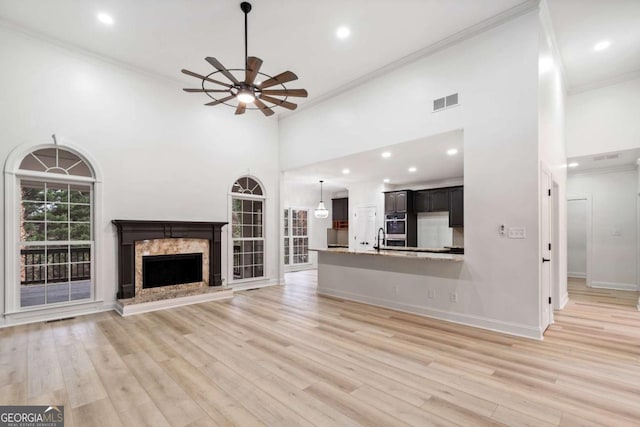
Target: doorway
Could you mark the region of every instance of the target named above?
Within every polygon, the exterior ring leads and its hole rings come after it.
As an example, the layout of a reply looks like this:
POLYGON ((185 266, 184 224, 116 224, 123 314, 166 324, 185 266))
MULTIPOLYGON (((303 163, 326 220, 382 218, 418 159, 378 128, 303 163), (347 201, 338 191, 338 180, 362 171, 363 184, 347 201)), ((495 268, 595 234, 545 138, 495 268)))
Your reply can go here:
POLYGON ((544 332, 553 321, 552 299, 553 265, 555 261, 552 251, 554 215, 556 207, 554 207, 552 195, 553 182, 551 173, 549 169, 543 165, 541 168, 540 183, 540 191, 541 199, 540 208, 541 226, 540 230, 541 264, 540 272, 541 276, 541 328, 544 332))
POLYGON ((354 238, 356 246, 355 247, 359 250, 371 250, 375 244, 376 240, 376 207, 360 207, 356 209, 355 216, 355 225, 356 225, 354 238))

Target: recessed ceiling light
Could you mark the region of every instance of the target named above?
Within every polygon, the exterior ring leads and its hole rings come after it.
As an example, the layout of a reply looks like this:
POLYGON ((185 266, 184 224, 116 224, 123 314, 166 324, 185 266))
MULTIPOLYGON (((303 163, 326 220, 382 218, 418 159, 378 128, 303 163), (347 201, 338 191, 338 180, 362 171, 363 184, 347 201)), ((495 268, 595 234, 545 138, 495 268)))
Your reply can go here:
POLYGON ((608 41, 604 40, 606 41, 601 41, 595 44, 593 48, 596 51, 601 51, 607 49, 611 45, 610 41, 608 41))
POLYGON ((114 24, 114 20, 112 16, 106 13, 101 12, 97 14, 97 19, 102 23, 110 26, 114 24))
POLYGON ((350 29, 347 27, 344 26, 339 28, 336 31, 336 36, 340 39, 346 39, 350 34, 350 29))
POLYGON ((384 179, 383 180, 384 183, 389 183, 390 181, 390 179, 388 178, 386 178, 384 179))
POLYGON ((342 173, 345 174, 349 174, 350 172, 350 170, 345 168, 345 169, 342 170, 342 173))
POLYGON ((454 148, 447 150, 447 154, 451 156, 456 155, 458 153, 458 149, 454 148))
POLYGON ((415 167, 409 167, 408 171, 411 172, 416 172, 417 170, 417 168, 415 167))
POLYGON ((389 158, 391 155, 391 153, 387 151, 384 152, 382 152, 381 155, 383 158, 389 158))
POLYGON ((579 167, 579 163, 575 162, 572 162, 568 164, 568 167, 573 168, 577 167, 578 165, 579 167))

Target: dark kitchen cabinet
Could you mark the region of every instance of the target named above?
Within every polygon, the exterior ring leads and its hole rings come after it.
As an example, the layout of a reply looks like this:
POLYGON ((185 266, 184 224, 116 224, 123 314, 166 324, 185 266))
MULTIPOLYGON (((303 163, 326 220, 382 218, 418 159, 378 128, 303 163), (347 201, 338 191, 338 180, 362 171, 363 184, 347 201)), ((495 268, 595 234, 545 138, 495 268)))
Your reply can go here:
POLYGON ((450 188, 444 188, 442 189, 438 189, 430 190, 430 207, 429 212, 441 212, 449 210, 450 202, 450 188))
POLYGON ((414 193, 414 208, 416 213, 429 212, 431 200, 431 194, 430 190, 421 190, 414 193))
POLYGON ((413 210, 413 195, 411 191, 407 190, 402 191, 386 192, 385 195, 385 214, 401 213, 412 212, 413 210))
POLYGON ((348 198, 337 198, 332 200, 332 217, 333 221, 348 221, 349 217, 348 198))
POLYGON ((454 187, 449 190, 449 227, 464 227, 464 189, 461 185, 460 187, 454 187))

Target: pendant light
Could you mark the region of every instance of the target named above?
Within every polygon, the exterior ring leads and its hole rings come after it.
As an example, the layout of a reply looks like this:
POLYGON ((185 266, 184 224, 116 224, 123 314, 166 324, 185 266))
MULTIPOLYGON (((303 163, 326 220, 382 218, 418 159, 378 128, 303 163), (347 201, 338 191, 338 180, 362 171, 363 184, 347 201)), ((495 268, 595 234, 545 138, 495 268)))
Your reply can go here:
POLYGON ((320 201, 318 205, 317 209, 315 209, 314 214, 316 218, 327 218, 329 213, 324 204, 323 199, 323 190, 322 192, 323 184, 324 180, 320 180, 321 193, 320 197, 320 201))

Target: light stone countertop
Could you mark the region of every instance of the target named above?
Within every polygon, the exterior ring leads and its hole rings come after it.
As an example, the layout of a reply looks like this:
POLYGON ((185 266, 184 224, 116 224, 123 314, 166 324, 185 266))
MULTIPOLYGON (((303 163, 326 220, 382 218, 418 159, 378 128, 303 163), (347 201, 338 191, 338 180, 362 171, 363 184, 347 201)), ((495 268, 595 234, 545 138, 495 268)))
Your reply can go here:
POLYGON ((426 260, 434 260, 460 262, 464 261, 464 255, 444 253, 414 252, 405 251, 383 250, 378 251, 374 250, 355 250, 343 248, 315 249, 311 248, 308 250, 312 251, 328 253, 352 255, 360 255, 379 256, 403 258, 426 260))

